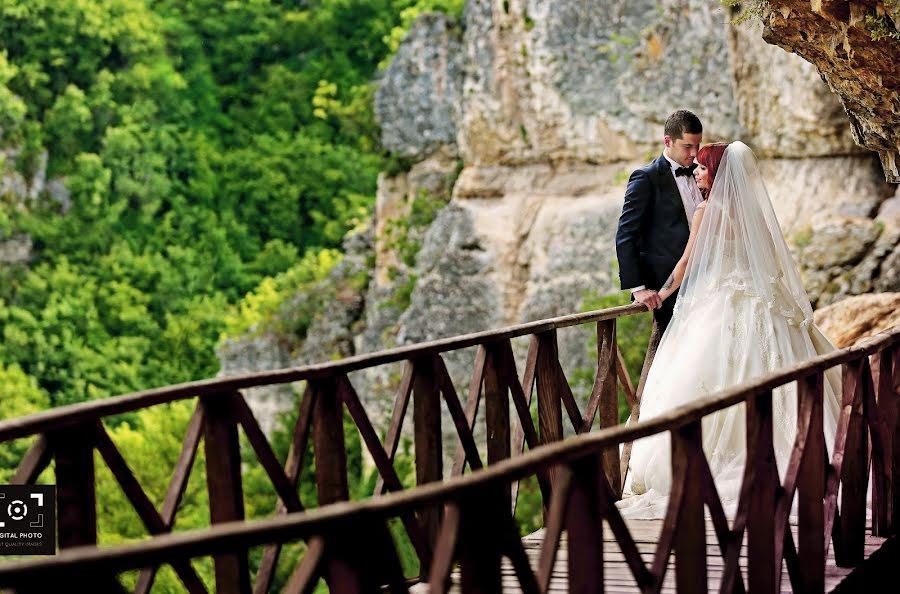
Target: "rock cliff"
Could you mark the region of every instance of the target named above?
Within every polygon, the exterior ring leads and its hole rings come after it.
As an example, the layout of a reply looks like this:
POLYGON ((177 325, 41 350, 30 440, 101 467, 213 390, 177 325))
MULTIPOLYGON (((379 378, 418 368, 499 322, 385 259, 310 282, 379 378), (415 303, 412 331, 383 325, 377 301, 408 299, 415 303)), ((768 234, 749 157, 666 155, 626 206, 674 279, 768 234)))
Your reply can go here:
MULTIPOLYGON (((855 114, 844 94, 850 87, 820 74, 823 67, 796 43, 790 53, 774 45, 786 12, 765 8, 765 18, 732 25, 733 12, 715 2, 576 0, 469 0, 459 22, 443 14, 425 14, 417 20, 381 79, 375 102, 386 148, 414 163, 409 170, 381 176, 374 222, 376 263, 358 319, 354 350, 360 352, 572 312, 584 306, 585 295, 618 291, 613 238, 628 174, 661 152, 664 119, 677 108, 690 108, 704 120, 704 141, 743 140, 758 153, 775 211, 799 261, 812 300, 820 306, 855 294, 900 290, 900 231, 897 187, 884 181, 890 174, 890 118, 879 124, 855 114), (391 238, 395 223, 412 218, 421 200, 450 201, 427 226, 407 232, 419 248, 411 259, 391 238)), ((567 374, 591 365, 586 330, 560 333, 560 351, 567 374)), ((374 409, 385 412, 398 369, 358 378, 374 409)), ((450 360, 454 381, 464 386, 471 355, 463 352, 450 360)), ((851 31, 851 50, 863 52, 868 43, 851 31)), ((895 93, 883 100, 899 105, 895 93)))

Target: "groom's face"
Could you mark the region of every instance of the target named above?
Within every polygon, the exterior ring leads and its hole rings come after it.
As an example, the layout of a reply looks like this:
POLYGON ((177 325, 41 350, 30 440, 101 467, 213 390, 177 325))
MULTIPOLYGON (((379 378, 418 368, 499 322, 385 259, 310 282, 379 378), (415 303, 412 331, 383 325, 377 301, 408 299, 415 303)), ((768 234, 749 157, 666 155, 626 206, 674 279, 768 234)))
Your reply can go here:
POLYGON ((665 145, 667 150, 668 156, 686 168, 691 165, 696 157, 702 141, 702 133, 698 134, 693 134, 685 133, 679 138, 673 138, 667 135, 664 138, 665 145))

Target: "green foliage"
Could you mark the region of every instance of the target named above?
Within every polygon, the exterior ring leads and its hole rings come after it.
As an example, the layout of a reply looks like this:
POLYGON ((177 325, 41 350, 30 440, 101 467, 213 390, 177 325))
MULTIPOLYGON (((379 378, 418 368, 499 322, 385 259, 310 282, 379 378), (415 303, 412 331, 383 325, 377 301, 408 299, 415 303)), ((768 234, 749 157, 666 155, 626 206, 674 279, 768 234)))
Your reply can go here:
POLYGON ((525 30, 526 32, 530 32, 534 27, 536 23, 526 10, 523 13, 523 19, 525 30))
POLYGON ((865 18, 865 22, 873 41, 878 41, 882 39, 891 39, 895 41, 900 41, 900 33, 894 25, 894 23, 887 15, 868 14, 865 18))
MULTIPOLYGON (((377 173, 385 166, 372 107, 372 78, 380 61, 391 52, 384 40, 403 22, 402 10, 440 8, 443 4, 400 0, 329 0, 301 5, 260 0, 256 2, 107 0, 1 0, 0 11, 0 142, 15 149, 17 169, 30 176, 47 154, 47 176, 64 178, 70 200, 59 203, 44 196, 26 212, 3 207, 0 228, 4 237, 27 232, 35 246, 32 266, 0 268, 0 333, 0 363, 15 364, 36 381, 55 405, 212 375, 218 370, 213 350, 223 331, 238 332, 269 316, 291 290, 322 276, 325 253, 332 262, 343 235, 367 218, 373 204, 377 173), (249 291, 249 303, 237 305, 249 291)), ((301 313, 295 328, 301 333, 308 322, 301 313)))
POLYGON ((7 143, 11 140, 18 140, 17 134, 24 120, 27 109, 25 103, 8 88, 7 83, 18 75, 19 69, 8 61, 8 54, 5 50, 0 52, 0 142, 7 143))
MULTIPOLYGON (((23 416, 43 410, 49 406, 49 399, 47 394, 39 388, 35 380, 24 373, 22 369, 15 364, 7 366, 0 364, 0 419, 9 419, 23 416)), ((8 485, 22 457, 30 446, 33 439, 21 439, 0 444, 0 482, 8 485)))
POLYGON ((299 337, 304 337, 320 304, 315 300, 316 294, 310 290, 316 283, 320 282, 341 259, 343 255, 336 250, 308 251, 301 261, 284 272, 274 277, 267 277, 232 310, 225 316, 225 336, 236 337, 254 331, 273 331, 281 333, 289 333, 299 337), (300 302, 293 302, 290 312, 281 312, 282 306, 288 298, 294 297, 301 293, 309 294, 310 299, 300 302))
MULTIPOLYGON (((69 197, 57 200, 45 193, 21 211, 14 196, 5 196, 0 211, 0 233, 5 238, 24 232, 33 240, 33 255, 27 264, 0 266, 0 377, 3 387, 2 419, 24 415, 44 408, 212 376, 219 370, 214 348, 224 333, 231 336, 272 321, 288 324, 280 329, 303 336, 322 296, 291 304, 293 319, 278 316, 293 293, 314 286, 339 260, 340 239, 370 215, 379 170, 410 165, 383 153, 373 112, 371 83, 379 65, 397 48, 393 44, 421 11, 440 9, 459 14, 463 0, 321 0, 314 2, 183 0, 0 0, 0 145, 15 157, 15 168, 29 178, 47 161, 47 177, 64 181, 69 197)), ((154 502, 159 506, 190 410, 178 403, 111 419, 107 428, 154 502)), ((147 535, 103 464, 98 462, 100 538, 103 543, 133 541, 147 535)), ((209 523, 203 474, 194 471, 175 529, 184 529, 209 523)), ((249 515, 265 515, 274 509, 273 491, 248 455, 245 473, 249 515)), ((370 491, 373 478, 362 469, 358 437, 348 434, 355 496, 370 491)), ((0 470, 9 477, 27 445, 23 439, 0 448, 0 470)), ((154 591, 179 591, 176 576, 164 568, 154 591)), ((433 216, 428 203, 414 205, 411 221, 417 225, 433 216)), ((211 588, 212 565, 208 559, 194 563, 211 588)), ((288 442, 282 434, 277 450, 283 460, 288 442)), ((303 546, 290 545, 287 556, 296 559, 303 546)), ((350 284, 362 291, 367 279, 358 277, 350 284)), ((288 569, 279 565, 278 578, 284 585, 288 569)), ((315 502, 314 492, 301 492, 303 500, 315 502)))
POLYGON ((737 15, 730 20, 733 25, 738 25, 743 23, 752 18, 762 19, 768 8, 768 0, 720 0, 720 5, 733 9, 733 13, 737 15))
POLYGON ((385 247, 397 254, 401 262, 407 267, 414 267, 417 254, 421 248, 421 232, 430 225, 439 210, 447 203, 443 200, 432 196, 423 189, 411 202, 409 206, 409 214, 404 217, 393 218, 387 221, 385 229, 385 247))
MULTIPOLYGON (((409 169, 410 161, 383 153, 373 113, 371 79, 418 14, 431 9, 460 14, 463 0, 322 0, 315 3, 110 0, 0 0, 0 145, 16 150, 15 168, 30 177, 47 156, 47 176, 64 179, 70 200, 56 201, 45 195, 25 210, 0 208, 0 230, 4 237, 26 232, 33 240, 33 260, 26 265, 0 267, 0 367, 2 419, 20 416, 55 406, 211 376, 219 370, 214 348, 220 339, 262 327, 303 337, 327 292, 312 291, 340 260, 340 239, 370 214, 379 170, 409 169)), ((192 409, 192 402, 178 402, 106 420, 107 430, 153 503, 160 508, 192 409)), ((96 457, 99 540, 103 545, 140 541, 149 534, 101 458, 96 457)), ((443 201, 422 195, 411 203, 409 216, 396 226, 395 246, 405 267, 414 265, 422 234, 443 201)), ((274 488, 245 441, 240 444, 247 518, 271 516, 275 507, 274 488)), ((204 452, 201 447, 177 516, 176 531, 209 526, 204 452)), ((359 434, 349 421, 344 426, 352 498, 371 496, 376 476, 364 465, 359 434)), ((8 481, 30 442, 17 439, 0 447, 0 469, 8 481)), ((281 590, 305 547, 286 544, 273 586, 281 590)), ((298 488, 304 505, 316 506, 312 454, 307 451, 298 488)), ((272 439, 276 456, 284 463, 296 412, 285 416, 272 439)), ((415 482, 410 442, 403 442, 394 463, 405 486, 415 482)), ((183 591, 171 568, 163 567, 157 577, 153 592, 183 591)), ((405 570, 411 575, 419 570, 410 544, 394 528, 405 570)), ((193 563, 209 590, 213 587, 212 562, 204 558, 193 563)), ((397 294, 408 303, 415 276, 397 294)), ((361 274, 349 284, 362 291, 368 279, 361 274)), ((136 571, 122 576, 127 588, 136 585, 136 571)), ((252 550, 251 567, 258 567, 260 551, 252 550)))
POLYGON ((809 246, 811 244, 813 236, 813 231, 811 226, 804 226, 794 232, 790 238, 790 242, 797 247, 802 248, 809 246))
POLYGON ((466 0, 395 0, 395 4, 400 8, 400 21, 398 25, 392 28, 389 34, 384 39, 384 43, 389 47, 389 54, 381 65, 385 67, 389 59, 396 51, 412 24, 419 15, 428 12, 443 12, 453 17, 460 18, 466 0))

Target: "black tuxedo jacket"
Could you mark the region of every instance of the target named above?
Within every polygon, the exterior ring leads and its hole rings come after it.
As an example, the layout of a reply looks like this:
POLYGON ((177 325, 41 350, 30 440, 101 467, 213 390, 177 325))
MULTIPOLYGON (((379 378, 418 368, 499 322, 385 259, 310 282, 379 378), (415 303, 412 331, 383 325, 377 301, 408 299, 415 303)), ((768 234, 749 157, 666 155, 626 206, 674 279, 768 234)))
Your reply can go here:
POLYGON ((685 251, 690 231, 682 200, 669 163, 662 154, 658 159, 632 173, 627 186, 622 213, 617 227, 616 244, 622 290, 642 285, 650 289, 660 289, 685 251))

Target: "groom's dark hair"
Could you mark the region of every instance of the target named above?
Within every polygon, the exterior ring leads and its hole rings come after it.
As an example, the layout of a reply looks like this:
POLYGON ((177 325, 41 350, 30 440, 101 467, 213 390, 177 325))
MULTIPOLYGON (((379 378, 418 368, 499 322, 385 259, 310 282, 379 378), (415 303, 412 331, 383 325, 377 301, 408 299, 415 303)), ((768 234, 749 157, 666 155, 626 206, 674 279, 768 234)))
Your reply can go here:
POLYGON ((692 112, 688 110, 677 110, 667 118, 664 129, 664 133, 674 139, 682 138, 685 133, 692 134, 700 134, 703 130, 700 119, 692 112))

